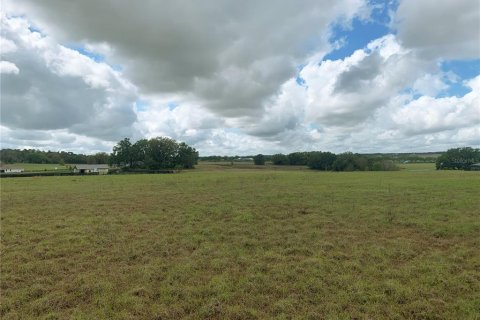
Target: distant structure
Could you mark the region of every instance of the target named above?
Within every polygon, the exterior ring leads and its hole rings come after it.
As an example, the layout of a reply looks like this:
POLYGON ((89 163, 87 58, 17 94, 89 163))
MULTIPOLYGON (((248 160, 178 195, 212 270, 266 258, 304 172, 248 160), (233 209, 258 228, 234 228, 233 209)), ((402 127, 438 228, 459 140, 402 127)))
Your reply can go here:
POLYGON ((476 164, 472 164, 470 167, 470 170, 475 171, 480 171, 480 163, 474 163, 476 164))
POLYGON ((110 167, 106 164, 78 164, 73 166, 73 169, 74 173, 83 174, 93 173, 97 173, 101 175, 106 174, 108 174, 109 168, 110 167))
POLYGON ((17 168, 2 166, 0 166, 0 173, 19 173, 24 172, 24 169, 22 168, 17 168))

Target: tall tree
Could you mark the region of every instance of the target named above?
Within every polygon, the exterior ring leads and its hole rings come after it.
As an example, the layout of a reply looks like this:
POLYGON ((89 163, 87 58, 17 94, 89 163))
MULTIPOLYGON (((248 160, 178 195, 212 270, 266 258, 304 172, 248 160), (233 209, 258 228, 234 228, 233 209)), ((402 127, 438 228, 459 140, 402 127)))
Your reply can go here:
POLYGON ((187 144, 183 142, 178 145, 178 152, 176 161, 178 165, 186 169, 188 169, 193 168, 196 163, 197 165, 198 159, 198 152, 193 148, 187 145, 187 144))
POLYGON ((175 140, 169 138, 163 137, 158 137, 149 140, 149 155, 151 159, 149 166, 153 169, 171 168, 175 167, 176 163, 176 159, 178 154, 178 145, 175 140))
POLYGON ((132 167, 134 161, 133 156, 132 143, 131 143, 129 138, 124 138, 124 139, 118 142, 116 146, 114 146, 112 156, 112 161, 114 164, 128 166, 132 167))

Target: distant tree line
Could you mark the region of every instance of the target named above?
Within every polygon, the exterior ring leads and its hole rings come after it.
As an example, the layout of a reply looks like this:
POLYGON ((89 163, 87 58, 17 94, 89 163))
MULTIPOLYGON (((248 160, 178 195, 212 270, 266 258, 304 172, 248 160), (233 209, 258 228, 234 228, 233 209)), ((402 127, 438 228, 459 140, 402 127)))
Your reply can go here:
POLYGON ((265 156, 260 154, 253 157, 255 165, 264 165, 268 158, 274 165, 305 165, 314 170, 335 171, 389 171, 398 170, 398 167, 394 164, 393 160, 387 159, 380 157, 368 157, 364 155, 356 154, 349 152, 336 155, 336 154, 329 152, 314 151, 312 152, 295 152, 287 155, 283 154, 276 154, 269 156, 265 156))
MULTIPOLYGON (((141 139, 133 144, 127 137, 117 143, 111 154, 101 152, 91 155, 79 154, 63 151, 43 151, 32 149, 0 149, 0 162, 7 163, 72 164, 113 164, 130 168, 148 169, 179 168, 192 168, 199 160, 206 161, 245 161, 245 159, 252 159, 256 165, 264 165, 267 161, 276 165, 303 165, 315 170, 338 171, 385 171, 398 170, 393 161, 418 162, 424 162, 431 161, 432 155, 428 158, 410 154, 381 154, 361 155, 348 152, 336 155, 330 152, 315 151, 311 152, 294 152, 287 155, 283 154, 247 156, 208 156, 199 158, 198 152, 183 142, 179 143, 170 138, 159 137, 151 139, 141 139)), ((469 147, 450 149, 436 158, 436 169, 470 170, 472 164, 480 162, 480 150, 469 147)))
POLYGON ((31 149, 18 150, 16 149, 4 149, 0 150, 0 161, 3 163, 26 163, 49 164, 104 164, 117 165, 125 168, 134 169, 148 169, 193 168, 198 161, 198 152, 193 148, 182 142, 180 143, 172 139, 163 137, 148 139, 142 139, 134 143, 127 138, 120 141, 115 145, 111 154, 102 152, 91 155, 77 154, 70 152, 61 151, 57 152, 53 151, 43 151, 31 149))
POLYGON ((476 163, 480 163, 480 149, 476 149, 469 147, 465 147, 461 148, 456 148, 450 149, 445 153, 438 157, 436 161, 436 166, 437 170, 443 170, 447 169, 454 170, 470 170, 472 165, 476 163))
POLYGON ((368 158, 374 158, 386 160, 391 160, 396 162, 407 163, 435 163, 437 157, 443 153, 441 152, 433 152, 429 153, 421 153, 417 154, 403 153, 389 153, 381 154, 377 153, 373 154, 362 154, 368 158))
POLYGON ((2 149, 0 152, 0 161, 3 163, 26 163, 49 164, 105 164, 109 163, 110 155, 104 152, 97 153, 92 155, 78 154, 72 152, 58 151, 43 151, 32 149, 25 149, 21 150, 17 149, 2 149))
POLYGON ((172 139, 164 137, 158 137, 150 139, 142 139, 132 143, 128 137, 118 142, 114 147, 110 159, 110 163, 129 169, 150 169, 154 170, 158 169, 183 168, 192 168, 197 164, 199 155, 195 148, 189 146, 184 142, 179 143, 172 139))

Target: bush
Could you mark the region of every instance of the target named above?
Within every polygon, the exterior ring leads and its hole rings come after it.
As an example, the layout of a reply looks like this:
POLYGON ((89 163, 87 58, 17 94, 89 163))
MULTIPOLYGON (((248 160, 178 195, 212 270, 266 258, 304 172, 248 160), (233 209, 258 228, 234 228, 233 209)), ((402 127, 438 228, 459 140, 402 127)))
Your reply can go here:
POLYGON ((289 164, 289 160, 287 156, 283 154, 276 154, 272 156, 272 163, 275 165, 287 165, 289 164))
POLYGON ((394 164, 394 163, 392 160, 379 160, 369 164, 369 170, 374 171, 395 171, 400 169, 394 164))
POLYGON ((265 165, 265 159, 264 155, 260 154, 257 155, 253 157, 254 163, 256 165, 265 165))
POLYGON ((365 157, 350 152, 346 152, 337 156, 333 165, 333 170, 338 171, 363 171, 367 169, 368 161, 365 157))
POLYGON ((354 171, 355 165, 355 156, 350 152, 349 152, 338 155, 332 166, 334 171, 354 171))
POLYGON ((336 155, 330 152, 311 152, 309 155, 308 162, 308 166, 310 169, 321 170, 331 170, 336 159, 336 155))
POLYGON ((304 152, 293 152, 295 153, 290 153, 288 156, 289 164, 292 165, 307 165, 308 161, 308 153, 304 152))

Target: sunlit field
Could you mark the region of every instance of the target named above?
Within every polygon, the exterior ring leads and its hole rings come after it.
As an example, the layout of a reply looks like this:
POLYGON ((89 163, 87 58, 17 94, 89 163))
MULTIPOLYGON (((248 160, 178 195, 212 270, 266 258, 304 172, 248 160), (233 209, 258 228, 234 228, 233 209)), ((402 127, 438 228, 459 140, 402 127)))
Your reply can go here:
POLYGON ((178 174, 12 178, 1 180, 1 319, 446 319, 479 319, 480 305, 480 172, 420 170, 413 168, 392 172, 359 172, 343 173, 317 172, 295 167, 288 170, 270 166, 260 169, 202 163, 196 170, 186 170, 178 174))

